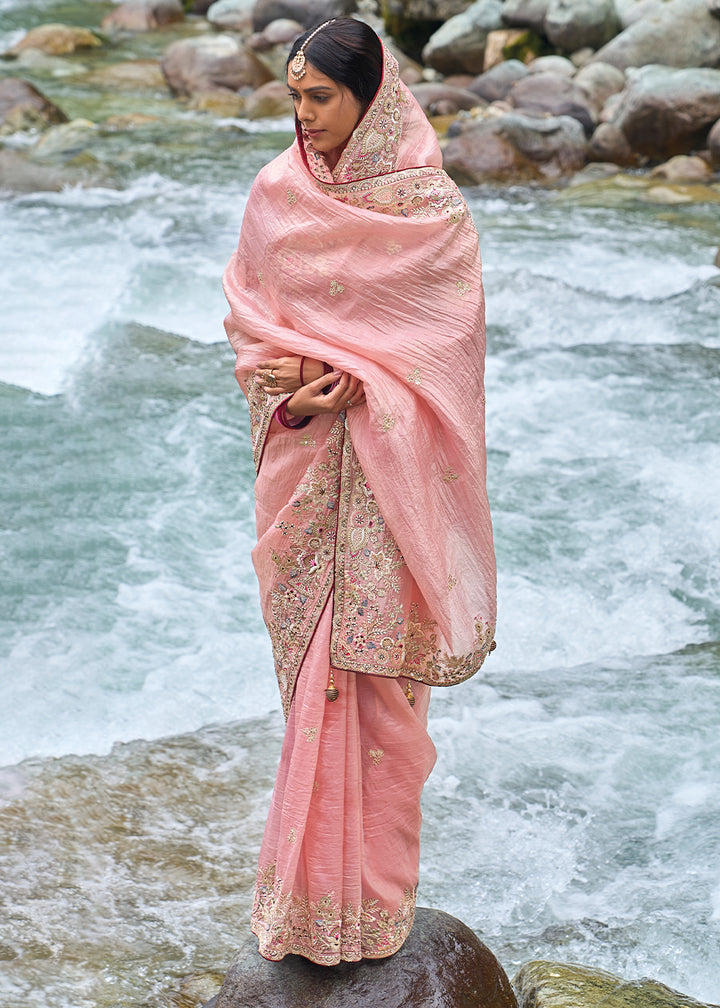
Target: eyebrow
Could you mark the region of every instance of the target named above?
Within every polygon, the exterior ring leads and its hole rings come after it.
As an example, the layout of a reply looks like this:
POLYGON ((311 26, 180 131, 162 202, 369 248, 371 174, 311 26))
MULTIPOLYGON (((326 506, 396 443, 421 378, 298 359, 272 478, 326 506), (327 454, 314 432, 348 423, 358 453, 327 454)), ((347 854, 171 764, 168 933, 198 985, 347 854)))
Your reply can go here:
MULTIPOLYGON (((331 87, 323 85, 317 85, 304 89, 306 94, 308 93, 324 91, 329 92, 332 90, 331 87)), ((288 86, 289 91, 296 93, 300 93, 300 89, 292 87, 293 86, 289 85, 288 86)))

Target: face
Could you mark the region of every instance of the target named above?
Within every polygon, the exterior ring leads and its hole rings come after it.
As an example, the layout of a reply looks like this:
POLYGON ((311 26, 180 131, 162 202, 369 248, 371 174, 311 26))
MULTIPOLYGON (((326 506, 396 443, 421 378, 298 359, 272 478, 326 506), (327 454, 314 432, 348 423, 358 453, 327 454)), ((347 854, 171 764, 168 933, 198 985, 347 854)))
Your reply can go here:
POLYGON ((314 148, 323 154, 331 169, 335 167, 344 147, 364 112, 364 108, 349 89, 321 73, 308 62, 305 66, 306 72, 300 81, 294 81, 288 70, 288 86, 298 120, 314 148))

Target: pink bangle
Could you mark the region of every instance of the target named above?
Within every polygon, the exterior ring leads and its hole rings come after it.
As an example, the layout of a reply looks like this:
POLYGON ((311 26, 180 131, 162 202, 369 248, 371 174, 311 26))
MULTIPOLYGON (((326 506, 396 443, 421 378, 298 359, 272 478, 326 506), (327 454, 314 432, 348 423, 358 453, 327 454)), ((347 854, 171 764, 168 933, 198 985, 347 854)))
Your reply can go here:
POLYGON ((312 418, 311 416, 297 417, 288 414, 286 407, 287 400, 284 400, 277 408, 273 416, 281 426, 286 429, 300 429, 308 425, 312 418))

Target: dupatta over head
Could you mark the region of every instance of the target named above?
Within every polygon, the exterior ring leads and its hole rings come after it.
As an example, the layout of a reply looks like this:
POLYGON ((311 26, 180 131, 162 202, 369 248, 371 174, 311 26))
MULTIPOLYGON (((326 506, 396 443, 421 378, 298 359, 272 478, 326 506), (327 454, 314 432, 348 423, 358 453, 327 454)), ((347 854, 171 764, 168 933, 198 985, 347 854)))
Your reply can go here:
POLYGON ((476 673, 492 646, 495 623, 495 562, 485 481, 484 404, 484 302, 477 232, 459 190, 442 169, 441 152, 430 124, 399 76, 397 62, 385 47, 381 87, 349 140, 333 173, 296 124, 297 141, 259 173, 246 206, 239 246, 223 275, 230 311, 224 325, 237 357, 236 376, 248 399, 256 467, 258 543, 253 555, 286 714, 289 710, 296 677, 327 600, 332 598, 331 667, 384 676, 402 675, 432 685, 454 685, 476 673), (335 417, 319 416, 303 429, 285 430, 272 417, 282 398, 267 396, 252 377, 258 362, 287 354, 316 358, 363 380, 367 401, 335 417))

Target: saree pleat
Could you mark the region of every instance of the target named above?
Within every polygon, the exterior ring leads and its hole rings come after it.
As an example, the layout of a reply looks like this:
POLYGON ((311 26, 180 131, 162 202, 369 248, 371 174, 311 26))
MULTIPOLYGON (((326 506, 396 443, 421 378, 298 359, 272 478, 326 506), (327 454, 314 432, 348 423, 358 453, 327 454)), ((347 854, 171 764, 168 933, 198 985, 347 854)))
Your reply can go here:
POLYGON ((391 955, 402 945, 412 925, 418 876, 421 790, 435 762, 435 749, 426 729, 430 687, 413 684, 416 702, 411 708, 403 688, 403 681, 333 670, 339 699, 330 704, 325 695, 330 669, 328 661, 331 617, 329 606, 324 612, 299 675, 287 725, 277 777, 260 856, 251 927, 258 938, 261 955, 274 961, 296 953, 323 965, 391 955))

